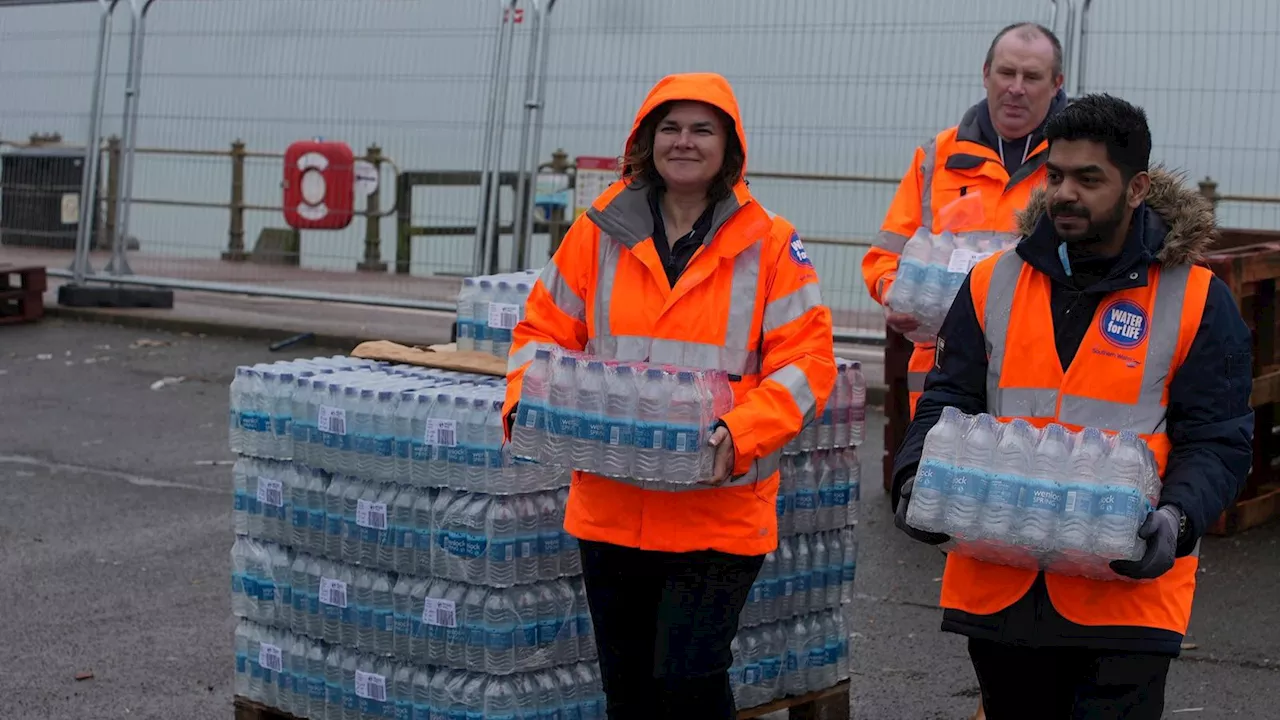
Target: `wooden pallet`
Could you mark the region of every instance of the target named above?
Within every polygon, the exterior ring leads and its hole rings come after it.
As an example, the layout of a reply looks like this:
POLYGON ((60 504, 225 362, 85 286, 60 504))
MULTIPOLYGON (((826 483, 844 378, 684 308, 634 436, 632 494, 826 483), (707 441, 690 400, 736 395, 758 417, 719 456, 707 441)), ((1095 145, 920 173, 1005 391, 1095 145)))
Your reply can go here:
POLYGON ((829 688, 799 696, 784 698, 758 707, 739 710, 737 716, 738 720, 749 720, 762 717, 787 709, 790 720, 850 720, 850 705, 849 696, 850 680, 844 680, 829 688))
POLYGON ((47 288, 46 268, 41 266, 17 266, 10 264, 0 264, 0 325, 36 321, 43 317, 44 313, 43 295, 47 288))
MULTIPOLYGON (((850 720, 849 692, 850 680, 844 680, 833 687, 799 696, 784 698, 758 707, 740 710, 737 716, 738 720, 750 720, 787 709, 790 720, 850 720)), ((302 720, 294 716, 266 706, 238 695, 235 699, 235 720, 302 720)))
POLYGON ((1253 462, 1244 492, 1207 532, 1227 536, 1255 527, 1280 517, 1280 475, 1277 470, 1280 459, 1280 444, 1275 433, 1280 420, 1280 358, 1277 354, 1277 340, 1276 285, 1280 275, 1280 235, 1257 231, 1223 230, 1220 247, 1206 258, 1206 264, 1230 289, 1246 322, 1253 332, 1253 387, 1251 402, 1255 414, 1253 462))

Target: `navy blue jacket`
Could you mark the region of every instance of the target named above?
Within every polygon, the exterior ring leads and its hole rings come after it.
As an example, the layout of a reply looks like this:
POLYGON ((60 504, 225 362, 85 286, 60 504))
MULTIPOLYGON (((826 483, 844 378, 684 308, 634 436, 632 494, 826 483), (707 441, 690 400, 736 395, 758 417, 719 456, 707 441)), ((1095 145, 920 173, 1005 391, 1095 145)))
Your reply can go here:
MULTIPOLYGON (((1186 359, 1168 385, 1167 430, 1171 445, 1160 503, 1176 505, 1188 518, 1188 533, 1177 549, 1180 556, 1190 553, 1201 536, 1242 491, 1252 459, 1253 413, 1249 402, 1252 389, 1251 335, 1226 284, 1215 277, 1210 285, 1201 323, 1186 359)), ((1156 169, 1147 201, 1134 211, 1127 243, 1118 259, 1070 258, 1071 275, 1066 270, 1051 223, 1044 212, 1043 192, 1037 192, 1020 218, 1024 237, 1015 250, 1026 263, 1052 280, 1051 302, 1056 354, 1064 370, 1069 366, 1102 300, 1110 293, 1146 284, 1149 264, 1174 265, 1197 261, 1215 237, 1211 205, 1195 191, 1183 187, 1177 177, 1156 169)), ((966 278, 941 328, 935 367, 929 372, 914 418, 894 459, 893 504, 897 505, 901 485, 915 474, 925 437, 948 405, 970 414, 987 412, 985 338, 974 309, 969 282, 966 278)), ((1113 628, 1109 642, 1101 628, 1076 628, 1051 609, 1041 578, 1023 600, 995 616, 978 616, 947 610, 943 627, 964 634, 1035 645, 1083 645, 1100 650, 1176 652, 1182 638, 1175 633, 1137 628, 1113 628)))

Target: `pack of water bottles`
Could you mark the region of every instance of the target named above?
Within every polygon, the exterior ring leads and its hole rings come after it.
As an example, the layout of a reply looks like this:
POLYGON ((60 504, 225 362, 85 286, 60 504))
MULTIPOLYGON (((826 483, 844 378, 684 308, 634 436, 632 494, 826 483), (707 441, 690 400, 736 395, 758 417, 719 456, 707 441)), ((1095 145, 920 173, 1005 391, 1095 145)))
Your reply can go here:
POLYGON ((239 367, 230 389, 230 439, 232 451, 255 457, 294 461, 315 468, 383 483, 398 482, 428 487, 445 487, 495 494, 523 493, 568 486, 568 475, 517 457, 503 449, 502 409, 506 379, 483 375, 370 361, 340 356, 239 367))
POLYGON ((834 530, 854 525, 857 519, 857 509, 860 493, 861 468, 856 449, 849 447, 783 456, 780 468, 780 482, 776 500, 779 536, 784 536, 798 533, 810 533, 834 530))
POLYGON ((459 352, 477 351, 505 359, 509 354, 514 328, 523 317, 527 299, 540 271, 528 270, 520 272, 464 278, 457 300, 457 320, 456 347, 459 352))
POLYGON ((804 426, 800 433, 784 447, 783 454, 794 454, 822 450, 845 448, 861 445, 865 434, 867 394, 867 384, 860 361, 836 358, 837 372, 836 381, 822 414, 804 426))
POLYGON ((545 464, 568 467, 609 477, 634 478, 665 484, 686 485, 712 478, 714 450, 708 443, 714 422, 732 408, 733 398, 727 374, 718 371, 600 360, 584 353, 558 349, 539 349, 524 375, 522 391, 511 440, 512 453, 545 464))
POLYGON ((332 644, 291 630, 240 620, 234 634, 235 665, 234 694, 279 709, 298 718, 380 720, 387 718, 578 718, 592 720, 604 718, 605 703, 600 675, 594 663, 577 663, 531 672, 495 675, 401 659, 332 644))
POLYGON ((740 626, 747 628, 829 610, 837 610, 852 600, 852 590, 856 569, 857 542, 854 527, 780 538, 778 549, 768 554, 752 587, 740 618, 740 626))
POLYGON ((927 436, 908 509, 907 522, 915 528, 952 535, 955 552, 1002 564, 1107 580, 1125 580, 1108 567, 1111 560, 1138 560, 1145 552, 1145 542, 1137 532, 1158 500, 1161 485, 1153 455, 1139 435, 1128 431, 1110 435, 1092 427, 1076 433, 1054 423, 1038 429, 1020 418, 1004 424, 987 414, 969 416, 950 406, 927 436))
POLYGON ((903 248, 896 276, 884 300, 885 310, 910 315, 919 322, 919 328, 904 335, 913 342, 928 342, 934 340, 965 278, 974 265, 994 253, 1014 246, 1019 238, 1016 234, 995 232, 933 233, 921 226, 903 248))
POLYGON ((577 540, 562 530, 568 488, 515 495, 495 495, 391 483, 375 483, 291 463, 241 457, 232 469, 235 500, 233 517, 236 533, 287 546, 296 551, 390 572, 414 574, 500 587, 581 574, 577 540))
POLYGON ((847 621, 842 613, 830 610, 824 610, 742 630, 731 643, 733 662, 730 669, 730 683, 738 708, 755 707, 786 696, 797 696, 831 687, 850 676, 850 653, 847 621))

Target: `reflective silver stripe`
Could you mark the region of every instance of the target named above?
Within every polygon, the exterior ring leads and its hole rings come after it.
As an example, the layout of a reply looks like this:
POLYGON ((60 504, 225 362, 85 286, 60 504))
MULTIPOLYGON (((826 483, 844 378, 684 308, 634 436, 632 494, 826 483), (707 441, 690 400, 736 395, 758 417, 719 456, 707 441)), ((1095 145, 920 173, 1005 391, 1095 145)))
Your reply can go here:
POLYGON ((909 371, 907 374, 907 384, 909 392, 923 392, 925 382, 928 372, 917 372, 909 371))
POLYGON ((714 486, 703 483, 675 483, 660 481, 648 481, 632 478, 621 478, 613 477, 607 478, 616 481, 650 490, 669 492, 684 492, 713 490, 721 488, 743 486, 767 479, 779 470, 781 457, 780 453, 776 453, 764 457, 753 463, 750 470, 740 477, 731 478, 720 486, 714 486))
MULTIPOLYGON (((762 247, 762 241, 758 240, 734 257, 724 345, 728 351, 739 350, 745 353, 753 344, 751 334, 755 313, 756 302, 764 295, 759 292, 759 283, 762 247)), ((747 368, 742 374, 756 374, 760 372, 758 365, 756 368, 747 368)))
POLYGON ((585 321, 586 303, 567 282, 557 267, 556 262, 547 262, 538 279, 550 295, 557 308, 567 316, 580 322, 585 321))
POLYGON ((873 243, 873 247, 881 248, 893 253, 898 254, 902 253, 909 238, 899 233, 887 231, 880 231, 873 243))
POLYGON ((1191 266, 1181 265, 1159 271, 1148 331, 1148 343, 1143 365, 1140 393, 1136 403, 1131 404, 1070 395, 1063 395, 1059 417, 1062 422, 1121 431, 1128 430, 1147 435, 1165 433, 1167 407, 1163 403, 1165 386, 1176 352, 1180 334, 1181 318, 1191 266))
POLYGON ((790 293, 767 303, 765 307, 763 323, 763 333, 769 333, 801 317, 812 308, 822 305, 822 299, 819 287, 815 281, 804 285, 790 293))
POLYGON ((612 295, 615 284, 619 260, 623 247, 619 242, 608 235, 601 233, 599 240, 599 252, 596 279, 596 300, 594 310, 594 336, 588 347, 588 352, 606 358, 613 357, 594 348, 595 342, 611 336, 610 316, 612 295))
POLYGON ((988 413, 998 417, 1054 418, 1057 412, 1058 392, 1057 388, 997 388, 988 398, 988 413))
POLYGON ((988 412, 998 417, 1012 415, 1001 412, 997 403, 1000 398, 998 390, 1005 353, 1008 330, 1014 296, 1023 265, 1021 258, 1013 250, 1001 253, 993 269, 986 295, 986 304, 984 310, 984 333, 988 358, 987 383, 987 394, 988 412))
POLYGON ((924 152, 924 157, 921 167, 922 178, 921 197, 921 226, 932 231, 932 184, 936 161, 936 147, 937 143, 936 137, 930 139, 922 148, 924 152))
POLYGON ((814 417, 816 412, 816 397, 810 385, 808 377, 798 366, 792 364, 783 367, 768 376, 764 379, 775 382, 786 388, 802 415, 802 426, 809 423, 814 417))
POLYGON ((523 345, 517 350, 512 353, 508 358, 507 372, 509 373, 517 369, 527 363, 533 360, 537 351, 542 349, 551 350, 559 346, 549 343, 540 343, 531 341, 523 345))
POLYGON ((662 364, 722 370, 728 373, 742 376, 759 374, 760 360, 758 352, 703 343, 636 336, 605 336, 592 339, 589 352, 604 359, 662 364))

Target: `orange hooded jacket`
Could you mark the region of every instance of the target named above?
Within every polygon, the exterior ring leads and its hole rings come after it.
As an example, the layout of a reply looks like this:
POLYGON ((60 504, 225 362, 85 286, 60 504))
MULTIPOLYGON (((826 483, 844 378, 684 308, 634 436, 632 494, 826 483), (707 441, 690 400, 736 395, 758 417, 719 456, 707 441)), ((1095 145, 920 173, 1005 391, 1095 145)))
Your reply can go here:
MULTIPOLYGON (((588 212, 576 220, 527 297, 526 316, 513 331, 504 418, 510 415, 520 397, 524 372, 538 349, 555 347, 586 351, 601 358, 719 369, 730 375, 735 407, 721 418, 731 433, 736 455, 731 479, 721 487, 697 485, 682 491, 653 490, 640 480, 621 481, 574 471, 565 516, 565 530, 576 538, 656 551, 682 552, 708 549, 743 555, 764 555, 777 547, 776 503, 781 449, 810 420, 822 412, 836 379, 831 313, 821 300, 818 276, 792 224, 756 203, 743 180, 714 209, 712 228, 674 287, 670 286, 652 239, 653 221, 646 190, 619 180, 596 199, 588 212)), ((717 74, 695 73, 666 76, 650 91, 637 114, 626 144, 629 149, 644 118, 662 103, 692 99, 710 104, 729 114, 745 155, 747 146, 736 99, 728 82, 717 74)))

